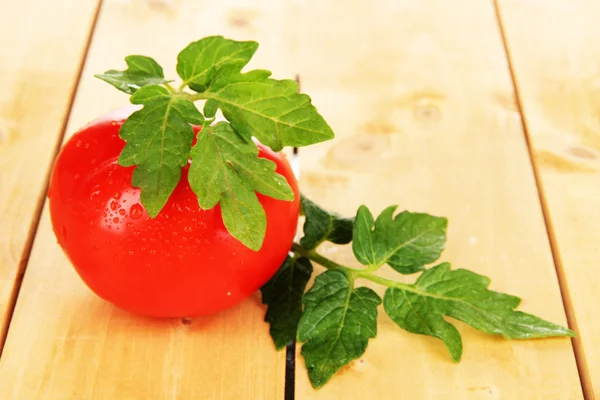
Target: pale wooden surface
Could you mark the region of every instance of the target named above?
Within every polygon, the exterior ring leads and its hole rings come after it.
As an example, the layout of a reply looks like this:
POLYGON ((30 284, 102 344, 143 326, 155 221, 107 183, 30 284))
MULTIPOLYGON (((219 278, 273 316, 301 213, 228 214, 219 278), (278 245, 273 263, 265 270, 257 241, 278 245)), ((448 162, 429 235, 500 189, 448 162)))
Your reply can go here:
POLYGON ((511 57, 526 124, 534 152, 543 192, 554 234, 555 245, 565 280, 564 285, 572 302, 575 319, 579 329, 584 356, 580 357, 582 368, 586 370, 586 385, 591 399, 593 392, 600 395, 600 311, 597 299, 600 288, 598 269, 600 265, 600 80, 600 59, 594 53, 600 45, 600 3, 594 0, 552 1, 550 7, 545 1, 527 2, 512 0, 500 0, 498 4, 511 57))
MULTIPOLYGON (((335 141, 301 150, 301 186, 306 194, 320 203, 345 213, 353 213, 361 203, 379 211, 391 203, 413 211, 428 212, 449 217, 449 239, 443 259, 492 277, 492 288, 523 297, 522 309, 564 325, 566 321, 538 197, 493 4, 477 0, 381 1, 376 8, 368 0, 341 3, 307 0, 296 9, 298 37, 302 37, 297 58, 304 91, 310 94, 337 134, 335 141)), ((405 333, 380 312, 378 335, 370 343, 365 355, 316 393, 310 386, 301 356, 297 356, 296 399, 567 399, 582 399, 582 395, 570 339, 513 342, 480 334, 464 324, 456 324, 464 338, 463 362, 454 366, 440 340, 405 333)), ((332 246, 323 245, 323 251, 341 261, 357 266, 348 247, 333 254, 332 246)))
MULTIPOLYGON (((44 211, 0 365, 0 399, 5 400, 122 399, 126 400, 217 399, 283 399, 285 373, 285 352, 276 352, 271 341, 258 294, 241 305, 214 317, 193 319, 189 326, 178 320, 156 321, 134 317, 105 303, 90 292, 64 257, 51 230, 48 213, 44 211)), ((257 6, 250 1, 183 1, 173 2, 104 0, 67 130, 68 135, 101 113, 128 103, 128 97, 93 77, 94 73, 124 66, 123 57, 132 53, 152 55, 165 67, 165 72, 173 77, 177 52, 191 41, 213 34, 222 34, 230 37, 256 39, 262 44, 253 63, 271 69, 279 76, 293 77, 292 73, 285 73, 283 37, 284 3, 269 1, 257 6)))
POLYGON ((14 284, 18 278, 22 264, 28 255, 24 253, 30 240, 29 229, 38 217, 37 210, 49 165, 62 130, 80 67, 98 0, 68 0, 57 2, 41 0, 24 0, 19 2, 10 1, 0 4, 0 97, 0 344, 6 327, 14 284))
MULTIPOLYGON (((374 7, 369 1, 267 0, 259 1, 105 0, 67 129, 67 135, 98 115, 126 103, 126 96, 92 77, 93 73, 124 66, 123 57, 132 52, 154 56, 172 75, 176 53, 188 42, 213 33, 261 42, 252 66, 272 69, 276 78, 301 74, 302 86, 337 132, 335 141, 301 150, 301 185, 305 193, 326 206, 350 215, 362 202, 378 212, 388 204, 450 217, 449 245, 442 258, 492 277, 492 288, 523 297, 522 309, 563 325, 567 323, 523 129, 493 4, 476 0, 383 0, 374 7)), ((57 246, 44 211, 0 365, 0 400, 127 399, 284 399, 285 353, 273 351, 258 294, 230 311, 186 325, 177 320, 159 321, 133 317, 98 299, 84 286, 57 246)), ((596 64, 583 51, 594 47, 594 16, 599 7, 586 0, 565 8, 569 0, 531 1, 525 8, 516 1, 501 0, 511 50, 519 42, 514 61, 527 122, 534 140, 543 180, 568 283, 593 298, 596 227, 585 218, 598 217, 592 187, 597 182, 595 152, 599 151, 592 103, 596 64), (565 15, 578 14, 558 50, 552 53, 557 37, 544 37, 565 15), (536 96, 549 88, 536 71, 541 70, 562 84, 542 100, 536 96), (524 32, 531 20, 537 21, 539 33, 524 32), (561 96, 578 100, 569 108, 561 96), (542 4, 556 8, 542 13, 542 4), (568 187, 567 200, 560 189, 568 187)), ((405 333, 382 314, 378 337, 372 340, 364 357, 343 370, 318 392, 310 387, 300 354, 297 358, 296 399, 583 399, 571 341, 567 338, 516 342, 485 336, 457 322, 466 344, 462 363, 454 365, 439 340, 405 333)), ((21 171, 29 164, 4 164, 4 156, 29 145, 3 140, 4 126, 0 124, 0 199, 10 196, 10 204, 0 203, 0 212, 20 215, 7 235, 2 221, 1 240, 25 237, 36 202, 32 200, 27 213, 18 190, 3 192, 4 179, 34 179, 21 171)), ((76 49, 64 45, 66 40, 84 40, 63 23, 53 27, 55 52, 42 64, 9 64, 14 77, 33 72, 54 78, 28 90, 62 87, 52 69, 61 63, 58 53, 77 56, 76 49)), ((61 104, 27 96, 14 82, 0 96, 2 108, 20 106, 25 98, 45 113, 61 104)), ((595 309, 579 302, 571 286, 573 304, 585 346, 592 345, 595 309)), ((93 12, 77 2, 67 13, 81 30, 90 29, 93 12)), ((47 164, 26 189, 38 195, 50 156, 48 144, 35 158, 47 164)), ((54 110, 54 130, 45 127, 38 142, 56 140, 63 118, 54 110)), ((5 263, 0 247, 0 306, 6 264, 11 285, 18 261, 5 263)), ((0 4, 0 19, 9 9, 8 27, 0 26, 0 33, 17 25, 19 17, 9 4, 0 4)), ((323 246, 323 251, 337 260, 352 263, 349 251, 323 246)), ((38 132, 37 119, 29 117, 17 126, 38 132)), ((2 70, 6 52, 24 50, 1 41, 2 70)), ((40 16, 51 12, 40 8, 40 16)))

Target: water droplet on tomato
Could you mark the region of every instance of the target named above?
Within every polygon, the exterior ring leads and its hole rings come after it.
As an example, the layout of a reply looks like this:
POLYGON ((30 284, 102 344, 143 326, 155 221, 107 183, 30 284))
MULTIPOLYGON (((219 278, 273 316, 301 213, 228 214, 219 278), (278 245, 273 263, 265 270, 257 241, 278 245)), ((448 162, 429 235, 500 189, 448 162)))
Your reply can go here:
POLYGON ((81 140, 77 140, 75 144, 77 148, 78 147, 81 147, 82 143, 82 142, 81 140))
MULTIPOLYGON (((126 227, 130 229, 133 228, 133 223, 128 223, 127 222, 126 227)), ((135 236, 135 231, 134 234, 135 236)))
POLYGON ((130 209, 130 215, 132 219, 138 219, 141 217, 142 217, 144 211, 141 205, 139 204, 134 204, 130 209))
POLYGON ((95 191, 94 189, 90 195, 90 199, 91 201, 95 200, 95 198, 102 192, 99 189, 95 189, 95 191))
POLYGON ((168 239, 164 239, 164 243, 166 244, 170 243, 170 240, 168 239))
POLYGON ((118 217, 114 217, 112 221, 115 223, 119 223, 119 221, 120 221, 118 217))
POLYGON ((175 238, 178 234, 176 231, 173 231, 172 234, 175 238))
POLYGON ((84 145, 85 149, 89 149, 90 147, 89 143, 87 143, 84 145))
POLYGON ((126 211, 125 210, 121 208, 119 211, 120 216, 121 215, 125 215, 126 213, 126 211))
POLYGON ((128 253, 130 255, 134 255, 134 251, 133 250, 129 250, 128 253))
POLYGON ((137 237, 141 234, 140 233, 139 231, 135 231, 134 233, 133 231, 133 236, 137 237))
POLYGON ((151 249, 150 252, 151 256, 152 255, 156 254, 156 250, 155 249, 151 249))
POLYGON ((183 254, 179 254, 178 257, 179 260, 183 260, 184 257, 183 254))
POLYGON ((113 228, 111 227, 113 226, 109 225, 106 227, 110 230, 113 228))
POLYGON ((192 227, 190 226, 185 226, 184 229, 185 232, 190 232, 192 231, 192 227))
POLYGON ((117 202, 115 201, 111 201, 110 205, 110 209, 114 211, 117 210, 118 206, 117 208, 117 202))
POLYGON ((121 193, 120 192, 116 192, 113 194, 113 198, 117 200, 120 199, 121 195, 121 193))

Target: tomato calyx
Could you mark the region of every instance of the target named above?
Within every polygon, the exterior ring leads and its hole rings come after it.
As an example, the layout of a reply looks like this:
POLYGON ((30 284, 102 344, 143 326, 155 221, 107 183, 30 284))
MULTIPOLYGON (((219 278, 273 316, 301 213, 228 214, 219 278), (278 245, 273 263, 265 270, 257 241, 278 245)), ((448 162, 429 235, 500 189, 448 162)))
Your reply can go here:
POLYGON ((275 166, 271 161, 260 158, 254 140, 276 152, 287 146, 298 147, 321 142, 334 137, 333 131, 311 103, 310 96, 299 93, 296 81, 272 79, 269 71, 257 70, 241 73, 242 69, 251 59, 258 47, 254 41, 236 41, 219 36, 211 36, 189 44, 179 54, 177 60, 177 73, 183 81, 177 90, 172 84, 172 80, 165 79, 162 67, 152 58, 144 56, 126 56, 127 69, 122 71, 110 70, 96 76, 130 95, 130 103, 143 106, 127 118, 118 134, 126 143, 117 162, 124 167, 134 167, 131 184, 141 190, 141 201, 150 218, 156 218, 168 201, 182 177, 181 169, 189 165, 188 180, 202 210, 209 210, 219 204, 227 231, 247 247, 254 251, 262 249, 266 230, 266 214, 258 199, 258 194, 282 201, 294 201, 292 189, 284 178, 275 172, 275 166), (195 124, 201 127, 195 138, 193 128, 195 124), (204 102, 201 112, 196 106, 195 102, 204 102), (216 119, 218 111, 225 121, 216 119))

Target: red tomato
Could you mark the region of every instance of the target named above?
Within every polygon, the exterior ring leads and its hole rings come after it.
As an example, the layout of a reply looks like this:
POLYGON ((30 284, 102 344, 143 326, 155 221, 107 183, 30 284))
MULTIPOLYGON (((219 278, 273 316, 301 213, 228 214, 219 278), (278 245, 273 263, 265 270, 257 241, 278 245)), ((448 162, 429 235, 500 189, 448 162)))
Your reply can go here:
POLYGON ((210 314, 235 305, 259 289, 275 272, 288 254, 296 232, 300 203, 298 185, 286 157, 259 144, 260 156, 275 161, 278 172, 286 178, 296 195, 293 202, 257 195, 267 214, 267 229, 263 247, 257 252, 250 250, 230 235, 224 226, 219 206, 207 211, 201 209, 187 181, 187 167, 183 169, 182 179, 165 206, 155 219, 149 217, 139 199, 140 190, 131 186, 133 167, 123 168, 116 163, 125 143, 117 134, 130 110, 122 109, 104 116, 81 129, 64 145, 54 165, 48 194, 52 224, 59 243, 81 278, 98 296, 132 313, 157 317, 187 317, 210 314))

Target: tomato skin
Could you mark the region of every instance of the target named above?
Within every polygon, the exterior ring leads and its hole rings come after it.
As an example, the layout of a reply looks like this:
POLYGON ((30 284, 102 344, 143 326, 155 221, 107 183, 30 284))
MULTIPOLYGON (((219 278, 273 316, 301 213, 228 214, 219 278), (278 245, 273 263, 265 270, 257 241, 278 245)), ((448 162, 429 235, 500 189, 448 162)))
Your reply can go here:
POLYGON ((116 163, 125 143, 117 134, 129 111, 122 109, 102 117, 83 128, 71 137, 61 150, 53 167, 48 195, 52 225, 59 244, 84 282, 100 297, 129 312, 152 317, 188 317, 211 314, 235 305, 254 293, 275 273, 289 252, 297 227, 300 204, 298 185, 286 157, 259 144, 259 156, 276 162, 277 172, 285 177, 295 193, 294 201, 283 201, 257 194, 267 214, 267 230, 262 248, 257 252, 251 250, 229 234, 223 224, 219 205, 210 210, 201 210, 187 180, 188 167, 183 168, 181 180, 165 206, 155 219, 149 217, 139 200, 140 190, 131 186, 133 167, 123 168, 116 163))

